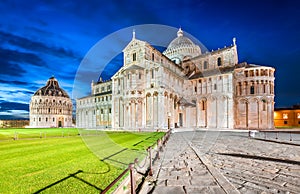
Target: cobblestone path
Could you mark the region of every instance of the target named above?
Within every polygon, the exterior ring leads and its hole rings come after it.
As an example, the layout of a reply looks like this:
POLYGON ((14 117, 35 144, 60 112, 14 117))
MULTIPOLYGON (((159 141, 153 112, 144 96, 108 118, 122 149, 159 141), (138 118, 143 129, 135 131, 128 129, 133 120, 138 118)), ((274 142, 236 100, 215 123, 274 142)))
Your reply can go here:
POLYGON ((237 193, 234 188, 226 179, 222 179, 222 175, 217 171, 217 172, 208 167, 199 157, 197 153, 189 143, 191 142, 190 139, 193 139, 194 132, 188 132, 184 133, 174 133, 171 137, 166 146, 162 156, 160 160, 155 163, 154 169, 156 169, 156 185, 153 193, 199 193, 214 193, 218 194, 227 193, 237 193))
POLYGON ((183 132, 173 133, 162 153, 160 159, 156 161, 153 167, 154 171, 152 190, 147 193, 249 193, 300 193, 300 146, 271 142, 250 138, 247 132, 201 131, 191 131, 189 132, 183 132))
MULTIPOLYGON (((272 142, 270 142, 249 138, 247 133, 222 132, 218 136, 217 140, 211 145, 213 143, 209 143, 210 149, 202 152, 225 177, 242 193, 300 193, 300 146, 283 144, 272 142)), ((215 132, 197 132, 192 141, 200 150, 206 147, 204 139, 203 138, 211 133, 217 133, 215 132), (198 142, 202 142, 202 144, 196 143, 198 142)))

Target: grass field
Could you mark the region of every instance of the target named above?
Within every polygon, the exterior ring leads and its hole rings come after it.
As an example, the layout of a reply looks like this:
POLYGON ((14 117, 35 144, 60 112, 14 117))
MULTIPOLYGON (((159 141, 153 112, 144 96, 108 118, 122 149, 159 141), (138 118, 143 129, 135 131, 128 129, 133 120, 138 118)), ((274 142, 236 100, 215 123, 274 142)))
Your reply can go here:
POLYGON ((77 136, 78 136, 79 132, 78 129, 74 128, 43 128, 31 129, 19 128, 17 129, 13 128, 10 128, 6 129, 0 129, 0 141, 3 140, 11 140, 16 138, 17 137, 18 139, 31 138, 38 138, 57 137, 77 136))
POLYGON ((69 129, 69 136, 61 138, 61 134, 65 133, 66 129, 53 129, 53 136, 50 135, 52 129, 39 129, 38 136, 32 135, 37 132, 33 129, 14 129, 8 130, 0 130, 1 140, 7 141, 0 141, 0 159, 1 163, 0 180, 0 193, 94 193, 98 193, 102 190, 120 174, 129 162, 133 161, 135 157, 141 158, 146 156, 145 148, 155 143, 157 139, 163 136, 163 133, 137 133, 86 131, 78 131, 75 129, 69 129), (17 130, 19 134, 25 134, 28 139, 11 140, 17 130), (39 138, 40 130, 45 130, 49 135, 45 138, 39 138), (79 132, 82 136, 77 136, 79 132), (57 133, 60 137, 55 137, 57 133))

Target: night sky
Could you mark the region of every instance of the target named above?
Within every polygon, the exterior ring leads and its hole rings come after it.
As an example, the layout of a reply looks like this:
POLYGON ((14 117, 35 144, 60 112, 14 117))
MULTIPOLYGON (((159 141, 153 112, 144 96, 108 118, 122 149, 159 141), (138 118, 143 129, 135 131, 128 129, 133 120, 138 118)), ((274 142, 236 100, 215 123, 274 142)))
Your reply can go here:
MULTIPOLYGON (((285 107, 300 103, 300 35, 300 1, 292 0, 279 1, 267 0, 242 1, 238 0, 220 1, 208 0, 196 1, 178 0, 127 1, 129 2, 89 0, 66 1, 50 0, 45 1, 35 0, 2 0, 0 4, 0 95, 0 119, 7 119, 28 118, 29 103, 32 95, 39 88, 45 85, 46 81, 53 75, 57 78, 61 86, 74 99, 88 94, 91 80, 97 81, 101 73, 104 78, 108 79, 107 74, 101 72, 106 64, 94 62, 95 69, 89 69, 93 74, 81 75, 88 81, 86 85, 82 83, 75 86, 81 88, 79 93, 73 93, 73 84, 81 64, 85 64, 88 60, 83 60, 89 51, 100 41, 109 39, 111 34, 119 31, 116 41, 121 44, 101 44, 101 48, 105 51, 114 53, 108 55, 113 56, 120 51, 120 47, 130 41, 132 29, 136 29, 136 37, 145 40, 139 27, 131 27, 146 24, 156 24, 169 26, 175 29, 180 28, 197 38, 209 51, 232 45, 232 38, 236 36, 239 56, 239 62, 245 62, 261 65, 276 67, 275 96, 275 107, 285 107), (119 34, 124 33, 124 37, 119 34)), ((111 74, 121 65, 120 54, 105 68, 111 74)), ((168 36, 176 38, 176 31, 168 36)), ((153 34, 160 37, 159 33, 153 34)))

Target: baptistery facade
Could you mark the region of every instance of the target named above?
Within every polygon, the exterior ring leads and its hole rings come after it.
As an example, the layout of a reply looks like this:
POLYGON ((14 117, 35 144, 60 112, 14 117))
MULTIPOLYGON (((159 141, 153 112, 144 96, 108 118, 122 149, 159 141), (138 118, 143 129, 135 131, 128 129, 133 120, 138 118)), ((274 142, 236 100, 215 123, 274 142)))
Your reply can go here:
POLYGON ((51 76, 48 80, 45 86, 38 89, 34 94, 31 99, 30 104, 30 127, 35 128, 35 127, 39 128, 44 127, 42 128, 55 127, 72 127, 72 102, 69 96, 59 85, 58 80, 51 76))

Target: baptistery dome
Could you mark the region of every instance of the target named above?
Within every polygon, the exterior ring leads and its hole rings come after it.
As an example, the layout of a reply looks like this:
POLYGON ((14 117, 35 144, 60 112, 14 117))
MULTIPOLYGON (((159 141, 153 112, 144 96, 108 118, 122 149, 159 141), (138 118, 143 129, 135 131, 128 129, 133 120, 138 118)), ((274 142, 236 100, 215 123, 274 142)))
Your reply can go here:
POLYGON ((53 77, 49 78, 45 86, 37 90, 34 95, 45 96, 59 96, 69 98, 68 94, 61 88, 60 88, 57 80, 52 76, 53 77))

